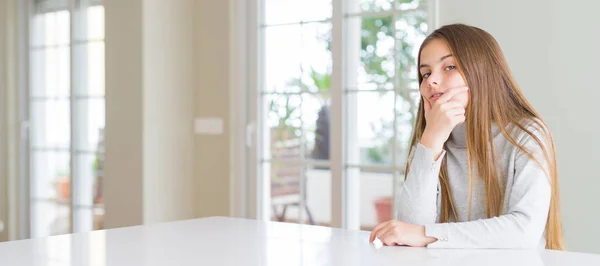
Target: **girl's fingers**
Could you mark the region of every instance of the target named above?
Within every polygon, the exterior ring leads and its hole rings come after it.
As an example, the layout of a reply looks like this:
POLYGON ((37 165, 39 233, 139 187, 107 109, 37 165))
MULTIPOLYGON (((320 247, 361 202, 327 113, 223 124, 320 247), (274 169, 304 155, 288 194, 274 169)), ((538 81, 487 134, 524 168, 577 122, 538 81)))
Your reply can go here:
POLYGON ((372 231, 369 238, 369 242, 373 242, 381 229, 382 229, 390 222, 388 221, 386 222, 378 223, 380 224, 376 225, 375 227, 372 231))
POLYGON ((464 109, 463 105, 460 102, 456 101, 451 101, 444 103, 440 105, 439 104, 439 109, 443 112, 445 112, 452 109, 459 108, 464 109))
POLYGON ((446 112, 449 116, 453 116, 464 115, 466 111, 465 110, 464 108, 460 107, 456 107, 448 110, 446 112))
POLYGON ((437 104, 441 104, 445 103, 449 101, 455 96, 461 93, 468 91, 468 87, 464 86, 460 86, 462 87, 458 87, 450 89, 443 94, 435 103, 437 104))
POLYGON ((394 226, 390 225, 380 230, 380 234, 378 234, 378 238, 386 245, 394 245, 395 243, 394 226))
POLYGON ((454 116, 455 122, 456 125, 461 124, 465 122, 466 121, 466 117, 463 113, 463 115, 458 115, 454 116))

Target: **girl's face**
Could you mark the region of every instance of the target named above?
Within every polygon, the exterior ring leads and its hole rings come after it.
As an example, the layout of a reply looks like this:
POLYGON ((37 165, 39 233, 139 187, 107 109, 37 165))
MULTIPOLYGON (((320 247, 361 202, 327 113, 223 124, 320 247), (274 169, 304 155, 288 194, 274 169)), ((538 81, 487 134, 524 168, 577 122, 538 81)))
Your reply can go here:
MULTIPOLYGON (((466 86, 466 83, 459 71, 457 63, 448 46, 445 42, 439 39, 434 39, 427 44, 422 50, 420 56, 420 64, 419 69, 420 73, 423 77, 423 81, 420 85, 420 90, 421 94, 425 100, 429 101, 431 107, 439 97, 448 90, 453 88, 466 86)), ((468 90, 453 97, 452 101, 459 101, 466 108, 469 98, 468 90)))

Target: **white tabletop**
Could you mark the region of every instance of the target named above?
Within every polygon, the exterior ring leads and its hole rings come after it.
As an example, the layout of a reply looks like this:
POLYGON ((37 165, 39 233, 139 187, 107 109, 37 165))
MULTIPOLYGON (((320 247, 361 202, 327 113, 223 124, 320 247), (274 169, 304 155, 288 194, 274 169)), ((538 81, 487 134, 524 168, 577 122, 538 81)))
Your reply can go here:
POLYGON ((86 265, 111 266, 222 265, 462 265, 500 265, 504 266, 529 265, 600 265, 600 255, 578 253, 535 250, 439 250, 420 248, 376 246, 368 242, 369 232, 345 230, 323 227, 218 217, 200 219, 144 226, 131 227, 85 233, 0 243, 0 264, 20 266, 81 266, 86 265))

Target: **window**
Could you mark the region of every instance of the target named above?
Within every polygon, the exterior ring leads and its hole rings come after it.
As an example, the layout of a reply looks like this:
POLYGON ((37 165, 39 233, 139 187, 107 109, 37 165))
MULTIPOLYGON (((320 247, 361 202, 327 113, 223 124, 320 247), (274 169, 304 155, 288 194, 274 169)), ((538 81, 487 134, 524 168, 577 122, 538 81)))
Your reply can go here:
POLYGON ((33 0, 30 24, 30 87, 28 93, 30 136, 29 142, 30 226, 31 237, 37 237, 75 232, 80 232, 103 228, 102 173, 104 157, 103 131, 105 124, 104 73, 104 9, 100 0, 33 0))
POLYGON ((403 170, 420 95, 418 89, 416 61, 419 46, 425 37, 429 28, 427 0, 344 0, 336 1, 310 0, 283 1, 277 0, 264 0, 258 3, 262 15, 259 20, 258 92, 259 100, 257 115, 259 142, 256 152, 257 178, 262 185, 264 202, 259 203, 264 218, 281 221, 331 225, 337 208, 344 207, 343 223, 345 227, 369 230, 379 221, 391 219, 394 184, 402 180, 403 170), (343 193, 343 203, 332 202, 332 191, 341 186, 343 193), (333 178, 332 174, 341 173, 342 178, 333 178), (339 139, 341 145, 330 145, 339 139))

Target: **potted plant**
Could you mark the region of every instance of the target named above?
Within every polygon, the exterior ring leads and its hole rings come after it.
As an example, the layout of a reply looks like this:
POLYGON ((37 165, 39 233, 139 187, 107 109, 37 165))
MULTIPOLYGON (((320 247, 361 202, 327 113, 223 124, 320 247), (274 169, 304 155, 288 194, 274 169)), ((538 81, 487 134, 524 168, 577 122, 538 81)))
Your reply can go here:
POLYGON ((104 158, 104 153, 105 149, 104 144, 104 128, 99 128, 99 140, 97 145, 97 149, 96 156, 94 162, 92 166, 93 170, 93 173, 95 177, 94 186, 94 191, 93 200, 94 204, 99 204, 103 203, 103 180, 104 158))
POLYGON ((56 193, 56 196, 58 200, 68 200, 70 196, 70 180, 69 173, 70 172, 62 170, 64 171, 60 171, 56 174, 56 178, 54 180, 53 185, 55 189, 56 193))
POLYGON ((392 205, 393 197, 381 197, 375 200, 375 206, 377 215, 377 219, 378 223, 384 222, 393 219, 392 214, 392 205))

